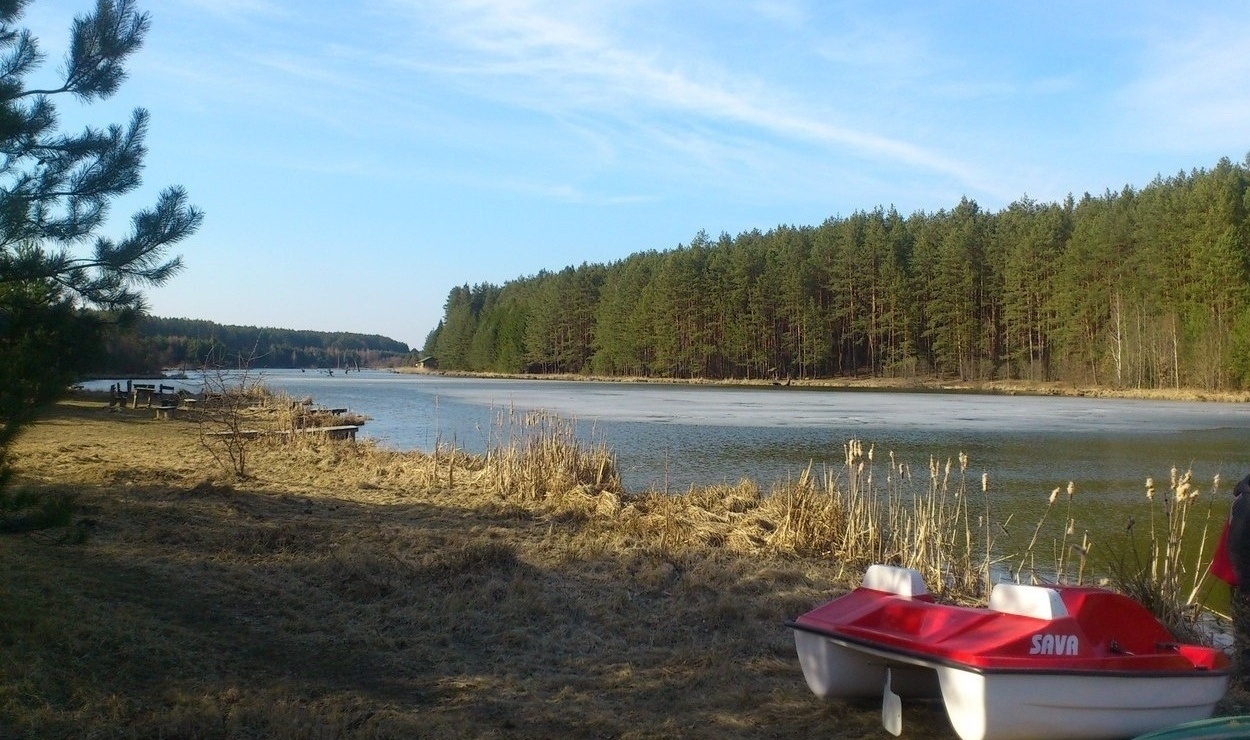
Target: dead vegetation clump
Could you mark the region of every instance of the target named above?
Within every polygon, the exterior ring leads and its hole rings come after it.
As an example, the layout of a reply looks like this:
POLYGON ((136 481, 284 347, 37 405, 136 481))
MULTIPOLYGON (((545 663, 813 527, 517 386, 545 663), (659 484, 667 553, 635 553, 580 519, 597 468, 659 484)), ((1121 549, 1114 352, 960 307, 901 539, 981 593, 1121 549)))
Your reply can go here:
POLYGON ((503 431, 498 442, 487 451, 479 483, 502 494, 526 501, 542 501, 562 497, 570 492, 619 493, 621 484, 614 457, 604 444, 590 445, 578 442, 574 425, 547 412, 539 411, 517 416, 513 415, 500 422, 503 431))

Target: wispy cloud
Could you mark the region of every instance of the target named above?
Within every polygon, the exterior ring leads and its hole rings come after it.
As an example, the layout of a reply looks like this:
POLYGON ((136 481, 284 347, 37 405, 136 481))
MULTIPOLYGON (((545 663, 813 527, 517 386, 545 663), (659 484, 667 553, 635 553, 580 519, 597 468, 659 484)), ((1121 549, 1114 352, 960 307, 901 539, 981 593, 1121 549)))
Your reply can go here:
POLYGON ((1172 25, 1146 41, 1140 59, 1140 76, 1124 90, 1121 98, 1143 140, 1191 150, 1195 143, 1205 147, 1224 148, 1230 146, 1248 147, 1246 133, 1250 128, 1250 56, 1246 52, 1246 40, 1250 35, 1250 19, 1242 9, 1235 17, 1210 18, 1186 25, 1172 25))
MULTIPOLYGON (((629 36, 639 28, 638 19, 648 11, 634 3, 596 3, 592 7, 524 0, 478 0, 453 4, 392 0, 393 6, 404 9, 412 22, 425 30, 436 29, 450 49, 441 63, 431 64, 426 57, 414 62, 472 89, 475 95, 488 96, 556 116, 592 113, 629 120, 640 108, 668 118, 678 128, 696 120, 706 124, 705 133, 750 127, 761 134, 826 148, 830 156, 855 158, 914 168, 955 179, 969 187, 981 189, 988 185, 974 167, 919 144, 841 123, 839 113, 774 80, 755 78, 727 68, 717 59, 683 57, 679 51, 649 45, 647 37, 629 36)), ((775 4, 768 9, 774 15, 796 16, 797 9, 775 4)))

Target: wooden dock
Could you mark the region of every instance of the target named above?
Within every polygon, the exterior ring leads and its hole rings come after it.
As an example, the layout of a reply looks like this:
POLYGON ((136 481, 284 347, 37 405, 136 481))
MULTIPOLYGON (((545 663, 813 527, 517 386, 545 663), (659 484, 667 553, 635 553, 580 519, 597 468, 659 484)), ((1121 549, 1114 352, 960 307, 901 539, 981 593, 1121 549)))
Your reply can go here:
POLYGON ((309 427, 292 430, 280 430, 266 431, 251 429, 238 430, 237 432, 229 431, 221 431, 209 432, 204 436, 213 437, 239 437, 247 439, 254 439, 265 436, 289 437, 293 435, 320 435, 333 440, 342 440, 355 441, 359 425, 340 425, 336 426, 309 427))
POLYGON ((356 433, 360 427, 357 425, 338 425, 336 426, 307 427, 291 430, 285 430, 273 432, 273 434, 281 435, 302 434, 313 434, 322 435, 330 439, 355 441, 356 433))

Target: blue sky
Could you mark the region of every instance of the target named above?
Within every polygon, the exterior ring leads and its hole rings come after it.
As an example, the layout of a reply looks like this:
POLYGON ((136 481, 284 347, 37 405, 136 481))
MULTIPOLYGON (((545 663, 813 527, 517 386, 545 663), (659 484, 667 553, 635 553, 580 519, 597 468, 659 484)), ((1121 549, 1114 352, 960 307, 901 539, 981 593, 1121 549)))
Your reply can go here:
MULTIPOLYGON (((58 106, 70 126, 124 122, 133 107, 152 113, 144 188, 117 203, 108 229, 121 234, 133 213, 169 184, 182 184, 207 217, 198 235, 178 246, 187 268, 168 285, 149 292, 152 313, 238 324, 384 334, 417 347, 439 320, 448 291, 458 283, 496 283, 584 262, 611 262, 638 251, 671 249, 705 229, 712 237, 785 224, 814 225, 832 217, 891 204, 904 214, 950 208, 964 195, 995 211, 1026 195, 1044 201, 1147 184, 1154 176, 1246 158, 1250 143, 1250 4, 1231 2, 844 2, 817 0, 357 0, 140 0, 153 28, 115 99, 80 110, 69 100, 58 106)), ((49 57, 47 74, 60 64, 70 21, 95 0, 35 0, 25 16, 49 57)))

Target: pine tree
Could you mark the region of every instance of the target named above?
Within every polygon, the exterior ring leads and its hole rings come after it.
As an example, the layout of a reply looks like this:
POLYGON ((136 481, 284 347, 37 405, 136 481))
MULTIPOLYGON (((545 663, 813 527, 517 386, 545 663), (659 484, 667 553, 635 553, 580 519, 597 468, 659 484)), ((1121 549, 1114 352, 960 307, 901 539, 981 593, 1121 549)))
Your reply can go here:
POLYGON ((203 214, 189 204, 184 190, 171 186, 159 194, 155 205, 132 216, 130 232, 119 241, 101 236, 112 200, 140 186, 149 115, 136 108, 127 124, 69 134, 61 132, 54 100, 75 100, 84 105, 111 97, 126 77, 124 62, 139 49, 151 22, 130 0, 98 0, 93 12, 74 18, 60 85, 46 89, 27 88, 26 80, 46 59, 30 30, 18 27, 29 0, 0 0, 0 279, 0 407, 0 488, 10 474, 7 451, 19 432, 34 419, 39 410, 59 398, 95 356, 103 333, 114 320, 125 320, 146 308, 141 288, 164 284, 182 268, 181 258, 167 256, 170 247, 196 231, 203 214))

